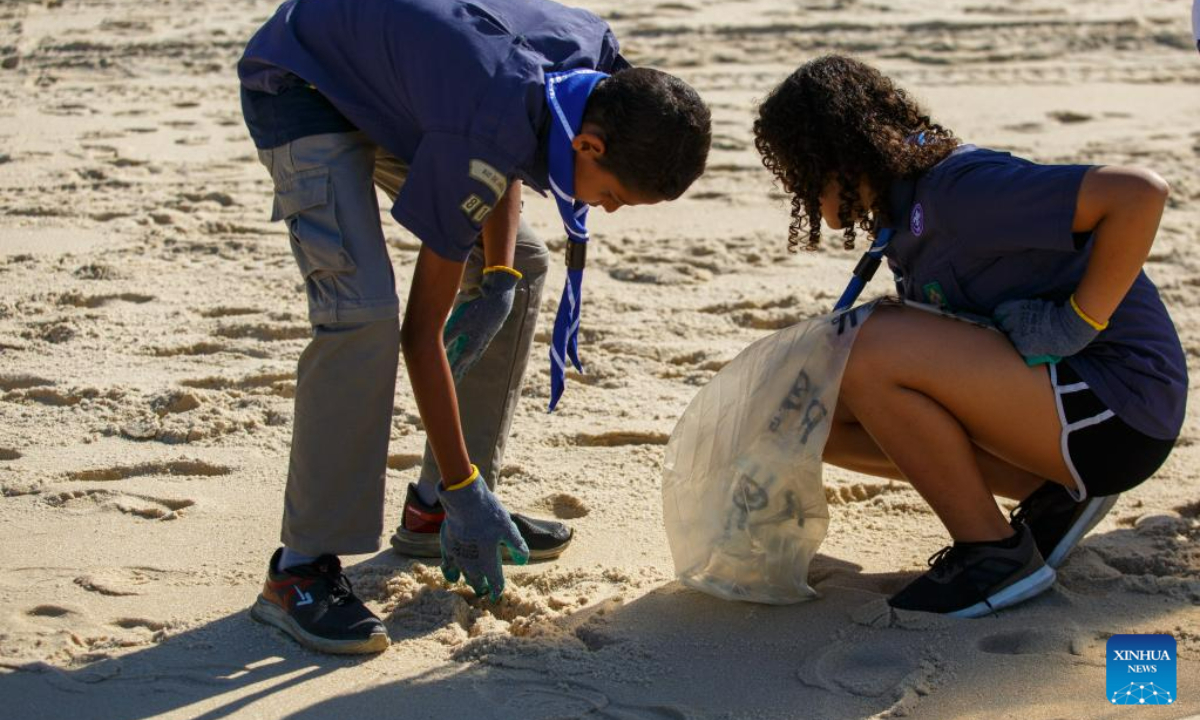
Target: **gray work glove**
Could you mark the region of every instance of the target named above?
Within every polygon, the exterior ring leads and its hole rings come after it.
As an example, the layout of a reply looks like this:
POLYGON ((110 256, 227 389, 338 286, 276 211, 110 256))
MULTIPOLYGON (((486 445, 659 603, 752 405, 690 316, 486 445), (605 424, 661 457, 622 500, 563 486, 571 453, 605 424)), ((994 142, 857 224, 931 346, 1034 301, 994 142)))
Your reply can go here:
POLYGON ((461 380, 482 355, 507 318, 513 305, 517 284, 522 276, 518 271, 502 266, 485 268, 480 288, 480 296, 463 303, 452 312, 444 328, 443 338, 455 383, 461 380))
POLYGON ((1011 300, 999 304, 994 312, 997 322, 1029 365, 1056 362, 1062 358, 1076 354, 1097 337, 1099 331, 1082 318, 1068 302, 1060 305, 1044 300, 1030 299, 1026 300, 1011 300))
POLYGON ((513 563, 523 565, 528 561, 529 549, 506 510, 492 493, 482 478, 477 477, 468 486, 455 490, 449 490, 439 483, 438 496, 447 514, 440 531, 442 558, 441 571, 448 582, 456 582, 462 576, 480 598, 490 593, 493 602, 498 599, 505 586, 502 568, 501 545, 507 545, 513 563))

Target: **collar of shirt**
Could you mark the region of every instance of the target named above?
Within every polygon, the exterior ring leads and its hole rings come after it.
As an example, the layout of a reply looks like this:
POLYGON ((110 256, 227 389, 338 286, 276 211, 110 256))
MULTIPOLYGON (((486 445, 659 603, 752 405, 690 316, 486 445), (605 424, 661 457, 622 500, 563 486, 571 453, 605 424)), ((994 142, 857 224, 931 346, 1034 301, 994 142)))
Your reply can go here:
POLYGON ((551 121, 550 109, 548 105, 543 109, 537 131, 537 148, 532 161, 527 167, 520 167, 515 170, 514 175, 523 181, 525 185, 544 197, 548 195, 549 181, 549 158, 548 151, 550 139, 551 121))

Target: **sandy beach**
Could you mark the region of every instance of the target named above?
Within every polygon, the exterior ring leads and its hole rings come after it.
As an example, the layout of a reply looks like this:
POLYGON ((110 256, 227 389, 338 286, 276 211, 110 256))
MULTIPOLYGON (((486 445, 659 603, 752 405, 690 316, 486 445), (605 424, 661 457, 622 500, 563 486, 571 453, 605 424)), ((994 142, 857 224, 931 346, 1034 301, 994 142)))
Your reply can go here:
MULTIPOLYGON (((1177 447, 1157 476, 1126 495, 1062 568, 1052 591, 993 617, 969 621, 893 612, 885 604, 949 538, 918 494, 906 485, 826 468, 832 527, 810 574, 820 599, 788 608, 728 603, 676 583, 662 521, 661 468, 666 441, 691 396, 748 343, 831 308, 857 258, 857 252, 787 253, 787 202, 759 161, 750 134, 756 103, 801 62, 824 52, 851 52, 895 77, 962 139, 1043 161, 1145 165, 1167 179, 1173 191, 1146 271, 1161 289, 1195 371, 1200 362, 1200 184, 1200 66, 1184 1, 910 0, 898 5, 862 0, 699 0, 642 4, 595 0, 585 6, 610 21, 629 59, 678 74, 697 88, 713 110, 714 144, 708 171, 679 202, 595 216, 581 348, 588 373, 575 375, 555 415, 544 413, 550 387, 546 347, 564 269, 552 262, 537 340, 503 467, 499 496, 510 509, 571 522, 577 538, 560 560, 507 570, 510 588, 498 605, 476 599, 465 585, 448 586, 435 566, 380 553, 344 558, 356 590, 386 622, 393 645, 377 657, 341 658, 316 654, 247 616, 278 538, 292 420, 296 361, 309 335, 303 290, 282 226, 268 222, 272 190, 241 120, 234 65, 245 42, 276 6, 262 1, 9 0, 0 5, 0 719, 287 718, 722 720, 912 718, 1186 718, 1200 713, 1200 423, 1191 411, 1177 447), (1169 633, 1178 643, 1178 704, 1134 711, 1106 704, 1104 641, 1121 633, 1169 633)), ((398 523, 406 484, 415 479, 425 436, 404 374, 395 397, 389 464, 388 522, 398 523)), ((383 222, 399 286, 406 289, 419 244, 384 212, 383 222)), ((524 211, 559 258, 562 232, 553 202, 528 192, 524 211)), ((890 290, 881 275, 864 298, 890 290)))

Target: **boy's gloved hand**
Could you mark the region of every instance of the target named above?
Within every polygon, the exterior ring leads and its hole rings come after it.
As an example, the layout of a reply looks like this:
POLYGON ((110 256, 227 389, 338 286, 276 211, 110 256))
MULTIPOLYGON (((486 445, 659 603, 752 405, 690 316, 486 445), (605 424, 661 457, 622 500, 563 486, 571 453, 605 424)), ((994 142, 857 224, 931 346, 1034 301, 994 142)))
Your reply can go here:
POLYGON ((1059 305, 1044 300, 1030 299, 1005 301, 997 306, 994 313, 1000 327, 1008 336, 1020 354, 1031 364, 1038 362, 1054 362, 1058 359, 1076 354, 1089 344, 1099 334, 1100 329, 1094 326, 1077 311, 1071 302, 1059 305))
POLYGON ((507 318, 513 305, 517 282, 522 278, 521 273, 511 268, 500 266, 484 268, 480 289, 481 295, 458 306, 449 317, 444 329, 443 338, 454 380, 459 381, 482 355, 507 318))
POLYGON ((439 484, 438 496, 447 514, 440 531, 443 576, 450 582, 456 582, 462 576, 480 598, 490 593, 493 602, 500 596, 504 588, 501 554, 501 544, 507 545, 513 561, 520 566, 528 561, 529 549, 508 513, 479 476, 478 469, 472 466, 474 479, 465 486, 452 490, 439 484))

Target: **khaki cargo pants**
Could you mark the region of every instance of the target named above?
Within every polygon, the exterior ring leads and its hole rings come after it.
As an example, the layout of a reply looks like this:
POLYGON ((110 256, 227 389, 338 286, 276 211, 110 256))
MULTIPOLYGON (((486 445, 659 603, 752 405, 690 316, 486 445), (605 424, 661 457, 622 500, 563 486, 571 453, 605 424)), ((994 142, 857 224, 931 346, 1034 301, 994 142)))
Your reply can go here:
MULTIPOLYGON (((399 355, 399 305, 394 276, 381 225, 376 186, 394 200, 407 175, 407 166, 358 132, 312 135, 259 153, 260 160, 270 172, 276 188, 272 218, 286 221, 293 253, 305 283, 313 337, 299 359, 292 440, 281 539, 285 545, 306 555, 377 552, 384 525, 384 485, 399 355)), ((522 219, 519 230, 514 265, 523 274, 509 318, 472 371, 458 385, 459 408, 469 456, 494 488, 533 339, 548 260, 548 250, 522 219)), ((477 295, 484 262, 481 244, 477 244, 468 259, 456 305, 477 295)), ((438 478, 437 466, 427 445, 421 478, 438 478)))

